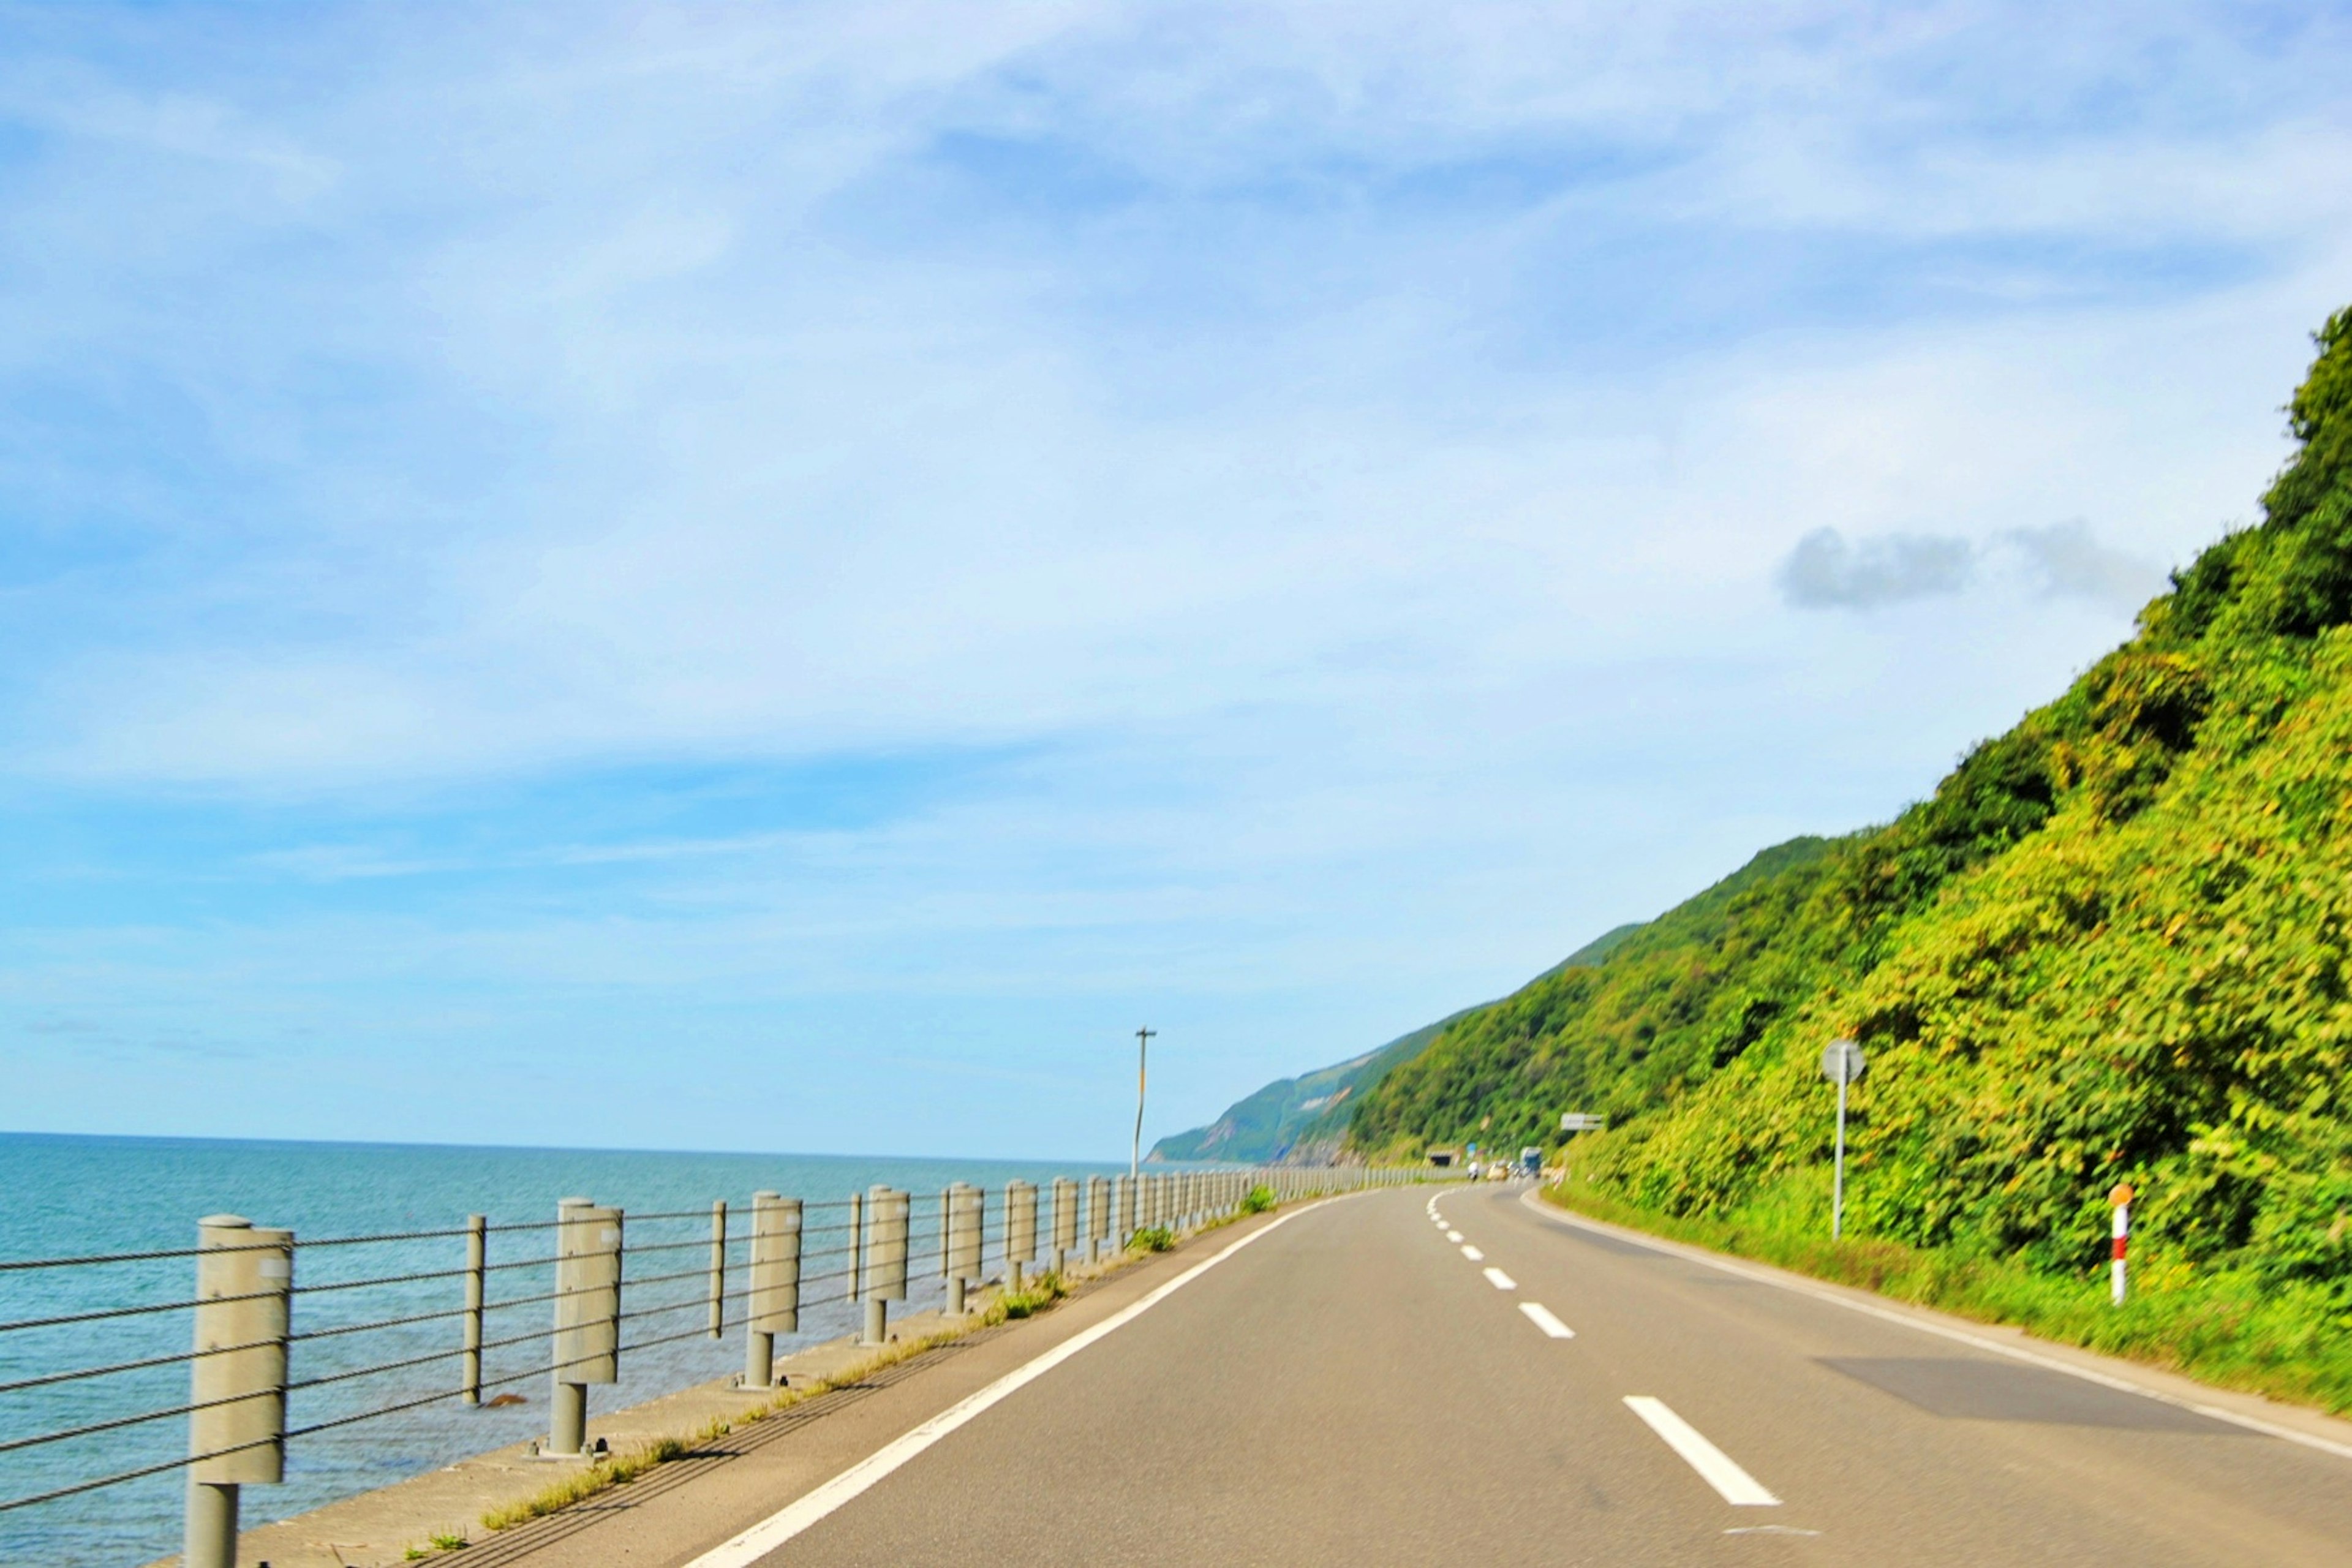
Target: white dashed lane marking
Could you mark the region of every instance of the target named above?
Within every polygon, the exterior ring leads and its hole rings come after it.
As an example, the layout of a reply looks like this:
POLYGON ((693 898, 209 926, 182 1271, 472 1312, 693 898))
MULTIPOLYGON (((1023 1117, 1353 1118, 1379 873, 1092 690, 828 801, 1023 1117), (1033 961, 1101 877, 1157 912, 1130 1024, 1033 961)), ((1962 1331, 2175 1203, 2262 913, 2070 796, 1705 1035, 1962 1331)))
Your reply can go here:
POLYGON ((1483 1270, 1484 1275, 1490 1284, 1499 1290, 1516 1290, 1516 1281, 1499 1268, 1489 1266, 1483 1270))
POLYGON ((1573 1331, 1542 1304, 1530 1301, 1521 1301, 1517 1308, 1549 1337, 1555 1339, 1573 1339, 1573 1331))
POLYGON ((1477 1262, 1483 1261, 1485 1256, 1481 1250, 1474 1246, 1465 1244, 1460 1248, 1464 1257, 1471 1261, 1477 1262))
POLYGON ((1628 1395, 1622 1401, 1729 1503, 1738 1506, 1779 1506, 1780 1500, 1659 1399, 1644 1395, 1628 1395))

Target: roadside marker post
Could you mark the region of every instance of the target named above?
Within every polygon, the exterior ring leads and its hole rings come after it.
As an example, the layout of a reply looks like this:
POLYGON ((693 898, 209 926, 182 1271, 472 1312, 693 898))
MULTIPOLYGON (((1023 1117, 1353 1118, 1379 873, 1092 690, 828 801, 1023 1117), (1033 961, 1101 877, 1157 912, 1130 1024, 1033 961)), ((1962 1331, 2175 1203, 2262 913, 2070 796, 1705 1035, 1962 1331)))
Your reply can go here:
POLYGON ((2127 1269, 2126 1258, 2130 1206, 2136 1195, 2134 1188, 2128 1183, 2117 1184, 2107 1196, 2113 1206, 2111 1281, 2111 1304, 2117 1307, 2124 1305, 2127 1291, 2127 1269))
POLYGON ((1838 1091, 1832 1197, 1832 1241, 1842 1238, 1843 1175, 1845 1152, 1848 1085, 1862 1075, 1864 1066, 1864 1051, 1857 1042, 1841 1037, 1826 1046, 1822 1060, 1822 1074, 1836 1084, 1838 1091))

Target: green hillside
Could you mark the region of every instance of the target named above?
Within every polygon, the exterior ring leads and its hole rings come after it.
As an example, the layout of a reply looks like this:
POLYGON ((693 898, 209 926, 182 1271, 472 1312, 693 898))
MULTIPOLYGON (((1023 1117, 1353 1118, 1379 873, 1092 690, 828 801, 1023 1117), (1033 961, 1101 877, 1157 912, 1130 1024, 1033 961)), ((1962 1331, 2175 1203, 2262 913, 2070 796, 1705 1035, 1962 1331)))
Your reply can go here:
MULTIPOLYGON (((1468 1010, 1413 1030, 1363 1056, 1293 1079, 1276 1079, 1231 1107, 1213 1123, 1164 1138, 1153 1145, 1149 1158, 1165 1161, 1278 1162, 1286 1158, 1329 1157, 1345 1144, 1357 1096, 1421 1053, 1444 1029, 1473 1010, 1468 1010)), ((1550 973, 1575 965, 1594 963, 1640 927, 1630 923, 1603 934, 1569 956, 1550 973)))
POLYGON ((1881 828, 1769 849, 1734 877, 1629 936, 1597 966, 1563 969, 1451 1024, 1423 1052, 1357 1098, 1350 1135, 1366 1151, 1396 1152, 1488 1131, 1496 1145, 1551 1136, 1563 1108, 1608 1111, 1612 1129, 1577 1149, 1579 1179, 1601 1197, 1657 1215, 1814 1226, 1825 1195, 1832 1094, 1816 1071, 1822 1043, 1850 1033, 1870 1051, 1870 1073, 1855 1089, 1847 1225, 1857 1234, 1957 1258, 2000 1258, 2056 1280, 2094 1280, 2106 1251, 2105 1193, 2119 1179, 2140 1187, 2134 1239, 2142 1280, 2157 1291, 2228 1289, 2314 1325, 2352 1322, 2352 310, 2318 334, 2320 355, 2288 411, 2299 450, 2263 499, 2263 520, 2206 550, 2139 618, 2137 633, 2051 703, 1972 751, 1928 798, 1881 828))

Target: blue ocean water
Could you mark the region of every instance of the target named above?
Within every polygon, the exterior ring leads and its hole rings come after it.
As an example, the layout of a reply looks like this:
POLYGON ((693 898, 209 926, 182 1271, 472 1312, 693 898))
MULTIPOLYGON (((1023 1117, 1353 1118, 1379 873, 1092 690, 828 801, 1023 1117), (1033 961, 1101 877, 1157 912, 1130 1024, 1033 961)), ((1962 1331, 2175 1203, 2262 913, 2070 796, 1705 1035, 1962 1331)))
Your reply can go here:
MULTIPOLYGON (((298 1234, 290 1427, 416 1400, 429 1404, 290 1441, 284 1484, 245 1489, 246 1521, 275 1520, 546 1431, 547 1378, 538 1373, 499 1384, 525 1404, 482 1409, 432 1396, 456 1386, 457 1321, 463 1282, 439 1276, 464 1264, 464 1238, 445 1235, 342 1247, 311 1245, 332 1237, 460 1229, 471 1212, 490 1219, 491 1302, 521 1301, 488 1318, 486 1378, 494 1384, 548 1363, 549 1289, 551 1235, 543 1226, 562 1197, 582 1194, 628 1211, 625 1342, 666 1341, 624 1355, 620 1385, 592 1390, 592 1409, 610 1409, 739 1370, 743 1350, 737 1310, 721 1341, 704 1334, 710 1203, 727 1199, 740 1237, 752 1191, 768 1188, 806 1201, 810 1275, 838 1269, 843 1210, 832 1205, 877 1182, 928 1194, 956 1179, 999 1190, 1006 1180, 1111 1173, 1112 1166, 886 1158, 236 1142, 0 1134, 0 1261, 189 1248, 200 1216, 226 1212, 298 1234), (301 1384, 404 1359, 416 1364, 304 1388, 301 1384), (413 1316, 424 1321, 351 1334, 332 1330, 413 1316)), ((186 1405, 189 1369, 178 1362, 103 1377, 0 1393, 0 1503, 186 1455, 184 1415, 12 1450, 16 1439, 186 1405)), ((184 1477, 173 1471, 0 1514, 0 1561, 83 1568, 140 1563, 178 1549, 184 1477)), ((0 1385, 61 1371, 184 1354, 193 1331, 188 1312, 172 1310, 0 1332, 0 1385)), ((55 1270, 0 1270, 0 1324, 186 1300, 193 1288, 193 1261, 178 1258, 55 1270)), ((803 1293, 803 1332, 779 1353, 846 1332, 855 1312, 839 1278, 813 1279, 803 1293)), ((927 1215, 918 1207, 913 1272, 925 1273, 927 1215)), ((907 1310, 919 1310, 938 1282, 918 1279, 907 1310)))

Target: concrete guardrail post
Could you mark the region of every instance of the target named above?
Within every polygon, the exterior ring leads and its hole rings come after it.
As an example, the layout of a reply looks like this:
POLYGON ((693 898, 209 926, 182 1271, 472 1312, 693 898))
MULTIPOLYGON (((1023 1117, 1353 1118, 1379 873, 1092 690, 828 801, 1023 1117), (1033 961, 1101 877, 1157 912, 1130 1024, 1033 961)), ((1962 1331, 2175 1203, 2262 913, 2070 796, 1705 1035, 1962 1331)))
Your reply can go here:
POLYGON ((1112 1178, 1112 1200, 1114 1211, 1112 1245, 1114 1251, 1125 1249, 1136 1228, 1137 1197, 1133 1178, 1120 1176, 1112 1178))
POLYGON ((1038 1192, 1035 1185, 1024 1181, 1009 1181, 1004 1189, 1005 1276, 1008 1289, 1017 1292, 1024 1288, 1025 1268, 1038 1258, 1038 1192))
POLYGON ((1053 1180, 1050 1218, 1052 1268, 1056 1275, 1066 1275, 1078 1241, 1077 1184, 1070 1178, 1057 1177, 1053 1180))
POLYGON ((487 1263, 487 1222, 485 1215, 472 1214, 467 1216, 461 1347, 461 1394, 464 1405, 480 1405, 487 1263))
POLYGON ((887 1302, 907 1300, 911 1194, 877 1184, 867 1193, 867 1237, 865 1263, 866 1286, 863 1342, 872 1346, 887 1342, 887 1302))
POLYGON ((241 1486, 276 1483, 283 1479, 293 1241, 291 1231, 257 1228, 240 1215, 216 1215, 200 1221, 191 1382, 189 1449, 184 1543, 186 1568, 235 1568, 241 1486))
POLYGON ((559 1205, 550 1438, 545 1452, 552 1457, 580 1457, 586 1453, 587 1390, 591 1384, 613 1384, 618 1381, 619 1320, 621 1306, 623 1211, 582 1197, 563 1199, 559 1205))
POLYGON ((1087 1178, 1087 1249, 1089 1261, 1099 1261, 1104 1252, 1111 1229, 1109 1201, 1111 1186, 1108 1179, 1098 1174, 1087 1178))
POLYGON ((743 1387, 764 1390, 773 1385, 774 1336, 797 1332, 802 1256, 803 1209, 799 1199, 787 1199, 770 1190, 753 1194, 750 1239, 749 1291, 746 1306, 747 1343, 743 1387))
POLYGON ((985 1196, 983 1189, 958 1182, 950 1193, 946 1215, 948 1243, 945 1269, 948 1286, 947 1310, 959 1317, 966 1311, 968 1288, 982 1273, 985 1196))

